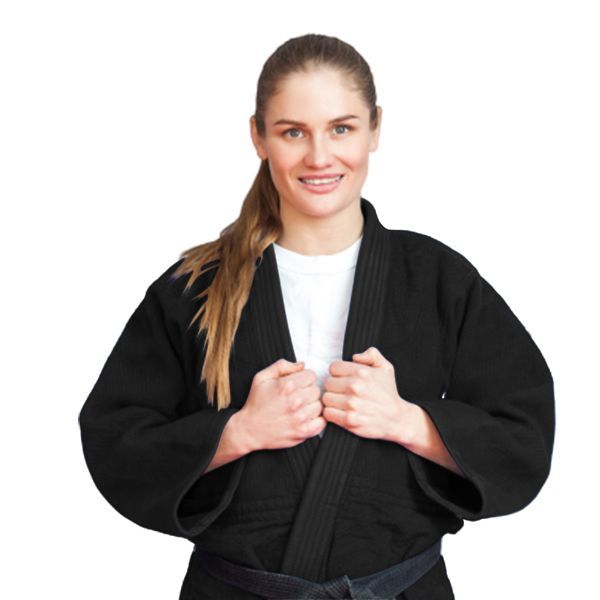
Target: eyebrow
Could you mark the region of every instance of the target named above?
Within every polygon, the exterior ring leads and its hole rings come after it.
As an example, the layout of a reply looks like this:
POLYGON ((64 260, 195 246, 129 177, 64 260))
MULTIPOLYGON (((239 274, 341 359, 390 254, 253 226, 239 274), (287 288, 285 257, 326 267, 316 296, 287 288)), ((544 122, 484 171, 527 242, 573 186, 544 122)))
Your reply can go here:
MULTIPOLYGON (((302 122, 289 119, 280 119, 272 124, 277 127, 277 125, 284 124, 300 126, 306 126, 306 124, 302 122)), ((328 124, 332 124, 337 122, 344 121, 350 119, 358 119, 359 117, 355 115, 350 114, 342 116, 329 120, 328 124)))

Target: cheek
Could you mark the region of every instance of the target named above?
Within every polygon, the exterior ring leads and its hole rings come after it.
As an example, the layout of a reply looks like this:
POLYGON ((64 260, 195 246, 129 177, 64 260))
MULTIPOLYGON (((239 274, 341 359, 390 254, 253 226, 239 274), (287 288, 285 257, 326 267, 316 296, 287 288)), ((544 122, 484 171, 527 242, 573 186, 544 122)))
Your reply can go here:
POLYGON ((355 171, 365 171, 368 165, 369 157, 368 147, 361 144, 361 145, 351 149, 345 154, 345 160, 348 165, 355 171))
POLYGON ((272 176, 274 180, 282 181, 292 176, 292 174, 297 164, 297 159, 291 152, 281 152, 275 155, 271 155, 269 162, 272 176))
POLYGON ((277 187, 282 180, 284 176, 284 170, 281 164, 280 164, 271 157, 269 160, 269 164, 271 176, 273 181, 277 187))

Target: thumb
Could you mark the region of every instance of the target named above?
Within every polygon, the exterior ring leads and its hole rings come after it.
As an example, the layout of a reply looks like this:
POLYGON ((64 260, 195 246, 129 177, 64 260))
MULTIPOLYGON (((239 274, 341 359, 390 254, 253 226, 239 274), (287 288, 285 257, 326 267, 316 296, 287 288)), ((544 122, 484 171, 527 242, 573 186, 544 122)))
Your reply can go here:
POLYGON ((366 364, 379 367, 384 365, 386 361, 384 356, 380 353, 378 349, 372 346, 366 350, 360 353, 356 353, 352 355, 353 360, 366 364))
POLYGON ((281 358, 264 370, 268 379, 275 379, 298 371, 304 369, 304 361, 292 362, 285 359, 281 358))
POLYGON ((279 379, 279 378, 301 370, 304 368, 304 361, 295 362, 281 358, 253 375, 259 381, 267 381, 270 379, 279 379))

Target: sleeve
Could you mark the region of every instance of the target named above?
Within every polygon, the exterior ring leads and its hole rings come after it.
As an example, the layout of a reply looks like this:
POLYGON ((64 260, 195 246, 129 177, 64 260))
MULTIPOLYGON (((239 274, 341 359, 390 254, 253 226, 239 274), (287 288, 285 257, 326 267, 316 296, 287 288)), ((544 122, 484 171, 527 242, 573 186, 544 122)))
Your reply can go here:
POLYGON ((465 279, 465 284, 447 311, 445 331, 454 345, 453 361, 445 392, 440 399, 415 400, 430 416, 449 452, 466 477, 461 476, 410 451, 409 461, 419 485, 428 496, 460 517, 471 521, 508 514, 521 510, 535 498, 549 475, 554 438, 555 415, 553 378, 544 358, 528 332, 494 288, 474 268, 465 279))
POLYGON ((230 407, 221 410, 211 407, 184 414, 183 408, 190 394, 181 361, 182 345, 180 331, 157 280, 148 289, 143 299, 129 319, 106 361, 78 416, 84 457, 94 483, 106 500, 122 515, 143 527, 176 536, 190 538, 199 534, 227 507, 239 482, 246 456, 202 475, 214 456, 226 423, 238 409, 230 407))

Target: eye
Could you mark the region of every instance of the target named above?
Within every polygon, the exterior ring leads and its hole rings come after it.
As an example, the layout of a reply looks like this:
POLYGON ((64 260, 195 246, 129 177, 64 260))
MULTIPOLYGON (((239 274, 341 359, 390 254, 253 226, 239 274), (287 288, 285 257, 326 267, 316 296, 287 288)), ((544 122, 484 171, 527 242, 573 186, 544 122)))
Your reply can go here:
MULTIPOLYGON (((282 137, 287 137, 293 139, 297 139, 300 137, 296 135, 288 135, 292 132, 300 132, 299 128, 291 128, 282 132, 282 137)), ((339 130, 340 128, 345 129, 349 131, 353 130, 353 127, 345 124, 340 124, 333 127, 334 130, 339 130)), ((340 133, 344 133, 343 131, 340 133)))
POLYGON ((288 136, 287 134, 290 132, 295 131, 299 131, 299 129, 295 128, 291 128, 286 130, 281 134, 285 137, 292 137, 292 139, 296 139, 298 137, 296 136, 288 136))
POLYGON ((349 131, 353 129, 352 127, 345 124, 340 124, 342 125, 336 125, 334 128, 334 129, 345 128, 349 131))

